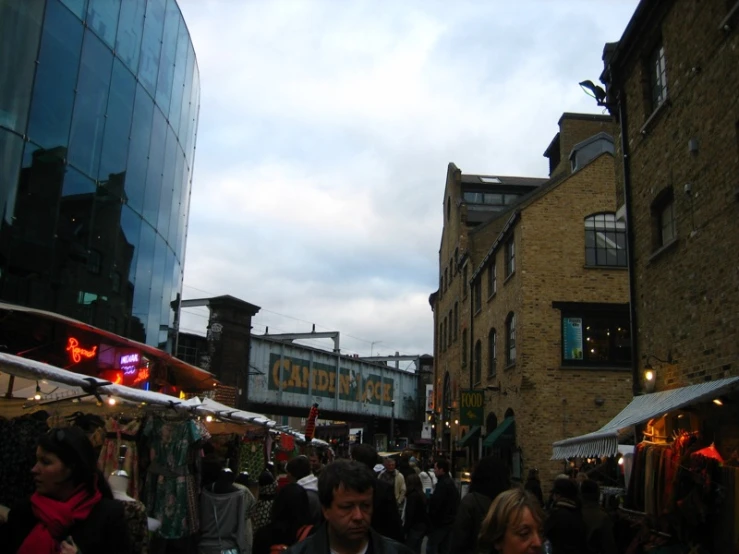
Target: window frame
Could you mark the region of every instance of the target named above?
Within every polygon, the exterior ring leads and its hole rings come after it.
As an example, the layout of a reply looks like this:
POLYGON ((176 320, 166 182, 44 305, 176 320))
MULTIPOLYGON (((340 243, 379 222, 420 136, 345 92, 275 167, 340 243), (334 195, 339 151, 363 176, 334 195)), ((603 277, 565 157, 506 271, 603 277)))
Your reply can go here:
POLYGON ((667 99, 668 93, 666 69, 666 58, 663 40, 659 40, 649 52, 646 63, 648 78, 649 93, 648 96, 652 113, 664 104, 667 99))
POLYGON ((488 299, 492 298, 497 292, 497 265, 494 260, 489 266, 487 271, 488 275, 488 299))
POLYGON ((584 220, 585 255, 585 267, 628 267, 628 260, 626 250, 627 246, 626 225, 624 221, 619 221, 614 212, 598 212, 587 216, 584 220), (614 233, 616 240, 615 247, 599 246, 599 235, 603 235, 602 242, 607 242, 606 233, 614 233), (601 258, 609 259, 609 252, 615 252, 616 264, 600 263, 601 258), (618 242, 618 237, 622 237, 623 248, 619 248, 618 242), (589 246, 589 238, 592 234, 592 241, 593 246, 589 246), (593 255, 592 263, 589 257, 590 251, 593 255), (624 263, 618 263, 621 256, 624 263), (620 257, 619 251, 623 251, 620 257))
POLYGON ((495 328, 491 328, 488 334, 488 370, 487 374, 488 380, 494 378, 497 373, 497 333, 495 328))
POLYGON ((506 332, 506 368, 515 365, 517 357, 516 347, 517 349, 516 340, 516 314, 513 312, 509 312, 505 322, 506 332))
POLYGON ((506 280, 514 274, 515 274, 516 266, 516 259, 515 236, 511 235, 506 241, 505 246, 505 266, 506 280))
MULTIPOLYGON (((633 356, 631 352, 631 336, 629 320, 629 304, 589 303, 565 302, 554 302, 552 306, 560 310, 560 335, 561 345, 560 352, 561 368, 589 368, 598 369, 602 368, 630 370, 633 356), (586 334, 590 327, 607 322, 606 332, 609 354, 608 359, 602 360, 587 357, 587 342, 596 345, 597 337, 592 341, 586 334), (566 357, 568 320, 579 320, 580 330, 581 359, 566 357), (626 347, 628 352, 628 359, 620 358, 612 354, 619 348, 619 337, 617 333, 621 333, 621 345, 626 347)), ((593 329, 592 334, 598 333, 593 329)))
POLYGON ((678 239, 677 219, 675 215, 675 200, 672 186, 668 186, 657 194, 650 207, 652 216, 653 240, 653 252, 658 252, 663 249, 674 243, 678 239), (669 228, 672 233, 666 237, 665 230, 666 230, 665 217, 667 211, 669 211, 669 228))

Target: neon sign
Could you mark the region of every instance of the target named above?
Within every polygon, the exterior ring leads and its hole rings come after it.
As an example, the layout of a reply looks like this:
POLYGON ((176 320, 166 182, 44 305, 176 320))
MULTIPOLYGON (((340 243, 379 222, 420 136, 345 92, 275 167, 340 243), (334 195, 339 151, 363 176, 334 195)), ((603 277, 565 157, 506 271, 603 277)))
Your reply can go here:
POLYGON ((90 349, 86 349, 80 346, 78 341, 75 337, 70 337, 67 344, 66 351, 68 351, 71 359, 74 363, 79 363, 83 359, 90 359, 95 357, 97 352, 97 346, 94 346, 90 349))
POLYGON ((138 374, 135 378, 132 385, 136 385, 149 379, 149 369, 147 368, 140 368, 142 369, 138 370, 138 374))
POLYGON ((124 375, 128 376, 135 375, 137 371, 137 368, 141 360, 139 353, 132 353, 126 354, 120 356, 120 368, 124 371, 124 375))

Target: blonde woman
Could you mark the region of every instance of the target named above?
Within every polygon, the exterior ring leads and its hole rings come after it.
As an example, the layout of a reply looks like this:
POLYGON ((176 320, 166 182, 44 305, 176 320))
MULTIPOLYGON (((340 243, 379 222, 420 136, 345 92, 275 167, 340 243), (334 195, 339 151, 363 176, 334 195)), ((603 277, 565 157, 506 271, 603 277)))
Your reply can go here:
POLYGON ((542 540, 541 528, 543 520, 543 515, 537 500, 531 494, 520 488, 516 488, 500 493, 492 503, 482 524, 479 540, 479 551, 490 552, 497 554, 538 554, 542 552, 542 540))

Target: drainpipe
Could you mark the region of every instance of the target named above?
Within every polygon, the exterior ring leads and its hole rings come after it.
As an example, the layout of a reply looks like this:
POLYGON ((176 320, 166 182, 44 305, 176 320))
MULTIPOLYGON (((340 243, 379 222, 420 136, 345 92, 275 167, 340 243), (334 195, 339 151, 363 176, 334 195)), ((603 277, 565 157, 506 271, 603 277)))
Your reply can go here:
MULTIPOLYGON (((634 243, 631 182, 630 173, 630 161, 628 145, 628 130, 625 104, 626 100, 621 87, 618 94, 618 108, 621 136, 621 145, 623 165, 624 197, 626 212, 627 234, 627 252, 629 287, 629 313, 630 335, 630 345, 632 353, 632 392, 635 397, 641 393, 638 358, 637 316, 636 309, 637 300, 634 255, 634 243)), ((611 68, 611 79, 614 83, 613 68, 611 68)))

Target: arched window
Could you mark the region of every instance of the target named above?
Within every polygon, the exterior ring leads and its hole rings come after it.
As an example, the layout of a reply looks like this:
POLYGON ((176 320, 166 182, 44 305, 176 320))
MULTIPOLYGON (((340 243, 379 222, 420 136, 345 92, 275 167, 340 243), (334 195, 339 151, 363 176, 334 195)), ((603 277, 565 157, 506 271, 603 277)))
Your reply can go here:
POLYGON ((506 320, 506 362, 508 366, 516 362, 516 315, 512 312, 510 312, 506 320))
POLYGON ((475 343, 474 352, 474 370, 473 383, 476 384, 481 382, 482 350, 481 340, 479 340, 475 343))
POLYGON ((624 221, 618 221, 614 213, 600 213, 585 217, 585 242, 586 266, 608 266, 627 267, 626 242, 626 225, 624 221))
POLYGON ((496 343, 497 337, 496 331, 494 328, 490 330, 488 337, 488 379, 489 379, 495 376, 497 371, 497 347, 496 343))

